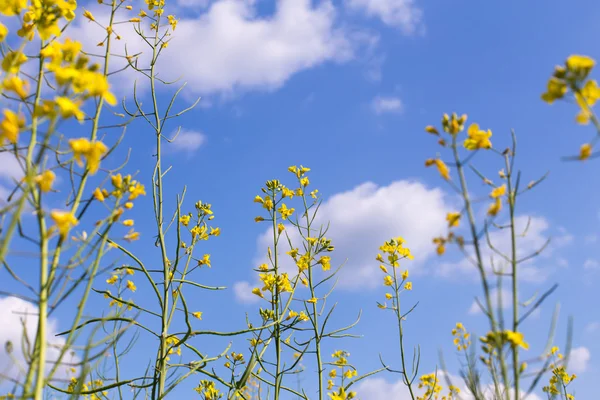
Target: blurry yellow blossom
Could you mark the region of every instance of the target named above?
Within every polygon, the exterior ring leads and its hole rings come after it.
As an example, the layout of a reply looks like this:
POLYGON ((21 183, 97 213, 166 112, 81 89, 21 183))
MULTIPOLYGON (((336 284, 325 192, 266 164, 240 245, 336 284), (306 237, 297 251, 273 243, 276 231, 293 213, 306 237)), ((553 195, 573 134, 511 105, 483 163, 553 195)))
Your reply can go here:
POLYGON ((484 131, 479 129, 479 124, 474 123, 469 126, 467 133, 468 137, 464 142, 464 147, 469 150, 486 149, 490 149, 492 146, 490 139, 492 135, 491 130, 484 131))
POLYGON ((5 139, 11 143, 16 144, 20 130, 25 127, 25 120, 23 116, 12 111, 8 109, 3 109, 4 119, 0 123, 0 146, 3 146, 5 139))
POLYGON ((78 220, 71 212, 65 211, 59 211, 55 210, 51 212, 51 217, 61 236, 64 237, 66 236, 70 229, 78 224, 78 220))
POLYGON ((126 285, 127 289, 132 290, 130 291, 134 292, 138 289, 137 288, 134 282, 130 280, 128 280, 126 285))
POLYGON ((459 225, 461 214, 460 212, 451 212, 447 214, 446 218, 449 227, 458 227, 459 225))
POLYGON ((73 139, 69 140, 69 144, 74 155, 75 160, 79 166, 83 166, 82 157, 86 159, 90 174, 95 174, 99 167, 101 159, 108 149, 104 143, 97 141, 91 142, 85 138, 80 138, 78 139, 73 139))
POLYGON ((440 159, 427 159, 424 166, 428 167, 434 165, 437 167, 438 171, 442 177, 446 180, 450 180, 449 169, 445 163, 440 159))
POLYGON ((44 192, 49 192, 56 177, 54 172, 50 170, 46 170, 41 174, 35 177, 35 181, 38 185, 41 191, 44 192))
POLYGON ((591 156, 592 152, 592 148, 591 144, 587 143, 583 145, 582 144, 580 151, 579 159, 581 160, 585 160, 591 156))
POLYGON ((194 318, 198 318, 196 319, 202 320, 202 316, 203 312, 193 312, 192 314, 194 318))

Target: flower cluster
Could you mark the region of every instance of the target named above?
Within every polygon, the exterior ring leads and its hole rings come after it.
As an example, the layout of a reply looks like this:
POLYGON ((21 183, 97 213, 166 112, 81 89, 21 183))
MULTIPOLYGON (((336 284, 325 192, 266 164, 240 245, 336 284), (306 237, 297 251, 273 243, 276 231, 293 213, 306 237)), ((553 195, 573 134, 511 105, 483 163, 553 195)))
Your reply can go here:
POLYGON ((548 385, 543 387, 543 391, 553 398, 558 395, 564 395, 565 400, 575 400, 574 395, 568 393, 567 388, 577 376, 574 374, 570 374, 566 371, 566 367, 558 363, 564 359, 563 355, 559 353, 559 347, 554 346, 549 353, 547 357, 554 357, 554 362, 550 366, 552 373, 548 385))
POLYGON ((458 322, 455 327, 451 332, 453 337, 453 343, 456 347, 458 351, 466 351, 471 344, 470 338, 470 334, 466 330, 462 323, 458 322))
POLYGON ((449 400, 456 399, 460 391, 460 389, 454 386, 450 385, 448 389, 448 394, 444 396, 440 395, 444 388, 439 383, 439 379, 436 373, 422 375, 419 379, 419 383, 418 387, 421 389, 425 389, 425 393, 421 396, 417 396, 417 400, 449 400))
POLYGON ((329 371, 328 389, 333 391, 327 394, 333 400, 349 400, 356 397, 356 392, 352 391, 347 392, 348 387, 350 386, 352 381, 358 374, 356 368, 349 364, 347 359, 350 355, 350 353, 343 350, 337 350, 332 355, 334 361, 330 363, 334 368, 329 371), (333 390, 337 386, 336 385, 335 381, 338 377, 340 381, 338 385, 337 390, 333 390))
POLYGON ((220 399, 223 395, 216 387, 214 382, 206 380, 201 380, 198 386, 194 390, 202 396, 203 400, 215 400, 220 399))
MULTIPOLYGON (((393 303, 390 309, 396 309, 399 301, 399 293, 402 291, 410 291, 413 287, 412 282, 407 281, 409 274, 408 270, 401 272, 395 271, 400 265, 400 260, 405 259, 413 260, 413 256, 408 248, 404 246, 405 240, 401 237, 397 237, 391 239, 380 246, 379 250, 385 254, 387 259, 380 253, 376 256, 376 260, 382 263, 379 267, 385 276, 383 279, 384 286, 392 287, 394 293, 385 293, 386 300, 392 300, 393 303), (387 267, 391 267, 391 272, 387 267)), ((388 308, 387 303, 377 303, 379 308, 384 309, 388 308)))
MULTIPOLYGON (((576 121, 581 124, 587 124, 592 120, 598 129, 600 126, 592 108, 600 98, 600 88, 596 80, 587 78, 595 65, 595 60, 585 55, 570 55, 563 65, 556 66, 553 74, 547 84, 547 91, 541 95, 541 99, 550 104, 557 100, 565 98, 571 92, 579 108, 579 112, 576 117, 576 121)), ((579 159, 584 160, 588 158, 592 155, 592 143, 585 143, 580 147, 579 159)))

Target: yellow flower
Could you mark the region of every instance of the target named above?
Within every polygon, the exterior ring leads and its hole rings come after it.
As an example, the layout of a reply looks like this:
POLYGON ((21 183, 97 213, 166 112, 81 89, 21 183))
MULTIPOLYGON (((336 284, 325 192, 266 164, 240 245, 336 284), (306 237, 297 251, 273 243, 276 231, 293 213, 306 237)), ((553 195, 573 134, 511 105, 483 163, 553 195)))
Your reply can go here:
POLYGON ((131 268, 126 268, 125 271, 127 275, 134 275, 135 271, 131 268))
POLYGON ((60 97, 55 97, 54 101, 58 107, 58 110, 62 118, 67 119, 73 117, 75 117, 78 121, 82 122, 84 120, 85 114, 80 110, 79 105, 67 97, 59 96, 60 97))
POLYGON ((129 192, 130 192, 128 200, 133 200, 140 196, 141 195, 146 195, 145 189, 144 185, 140 184, 139 182, 135 182, 135 183, 136 184, 129 188, 129 192))
POLYGON ((392 276, 388 275, 384 277, 384 285, 389 286, 393 285, 394 282, 392 276))
POLYGON ((408 291, 412 290, 412 282, 406 282, 404 286, 405 291, 406 290, 410 290, 408 291))
POLYGON ((437 167, 438 171, 442 177, 446 180, 450 179, 449 173, 449 169, 445 163, 440 159, 430 159, 426 160, 425 165, 427 167, 434 165, 437 167))
POLYGON ((309 303, 316 304, 318 300, 316 297, 313 297, 307 300, 305 300, 309 303))
POLYGON ((0 43, 3 42, 8 34, 8 29, 4 24, 0 23, 0 43))
POLYGON ((439 133, 437 129, 433 126, 429 125, 430 126, 426 126, 425 129, 426 132, 435 135, 439 135, 439 133))
POLYGON ((467 133, 468 137, 464 142, 464 147, 469 150, 486 149, 490 149, 492 146, 490 139, 492 135, 491 130, 484 131, 479 129, 479 125, 475 123, 470 125, 467 133))
POLYGON ((54 172, 50 170, 46 170, 41 174, 35 177, 35 181, 38 185, 41 191, 44 192, 49 192, 51 189, 56 176, 55 176, 54 172))
POLYGON ((188 226, 189 222, 191 218, 191 216, 189 215, 184 215, 179 218, 179 222, 185 226, 188 226))
POLYGON ((93 15, 90 11, 86 10, 84 10, 83 15, 86 18, 91 21, 95 21, 95 19, 93 15))
POLYGON ((331 257, 327 256, 321 256, 321 257, 318 262, 318 263, 322 265, 322 267, 323 271, 327 271, 329 270, 331 266, 330 261, 331 261, 331 257))
POLYGON ((205 265, 209 267, 211 267, 211 265, 210 254, 204 254, 202 259, 198 260, 198 265, 200 266, 205 265))
POLYGON ((90 174, 95 174, 99 167, 101 159, 108 149, 102 142, 98 141, 91 142, 85 138, 81 138, 77 139, 72 139, 68 142, 73 152, 75 160, 79 166, 83 166, 82 157, 86 159, 90 174))
POLYGON ((506 185, 504 184, 492 190, 491 194, 490 192, 490 197, 495 199, 505 195, 506 193, 506 185))
POLYGON ((107 278, 106 283, 110 285, 112 285, 116 283, 118 279, 118 277, 117 275, 113 275, 108 279, 107 278))
MULTIPOLYGON (((23 80, 15 74, 3 80, 2 86, 6 91, 10 91, 15 93, 22 99, 27 98, 29 83, 23 80)), ((1 43, 1 38, 0 41, 1 43)))
POLYGON ((130 209, 133 208, 134 204, 131 202, 126 202, 124 206, 126 209, 130 209))
POLYGON ((130 291, 134 292, 138 289, 137 288, 134 282, 130 280, 128 280, 126 285, 127 289, 132 290, 130 291))
POLYGON ((202 320, 202 316, 203 312, 193 312, 192 314, 194 318, 198 318, 196 319, 202 320))
POLYGON ((283 202, 281 206, 278 210, 279 211, 281 215, 283 220, 285 220, 291 216, 295 210, 294 208, 288 209, 286 205, 283 202))
POLYGON ((20 130, 25 127, 25 119, 21 114, 17 114, 12 111, 8 109, 3 109, 4 119, 0 123, 0 146, 3 145, 5 140, 7 140, 11 143, 16 144, 20 130))
POLYGON ((102 202, 105 200, 105 197, 100 188, 96 188, 93 193, 94 198, 99 201, 102 202))
POLYGON ((461 213, 459 212, 450 212, 452 213, 448 213, 446 219, 448 222, 448 226, 451 227, 457 227, 459 226, 459 222, 461 217, 461 213))
POLYGON ((125 220, 121 223, 125 226, 128 226, 129 227, 134 225, 134 220, 132 219, 128 219, 126 220, 125 220))
POLYGON ((591 144, 587 143, 583 145, 582 144, 580 151, 579 159, 581 160, 585 160, 591 156, 592 152, 592 148, 591 144))
POLYGON ((172 29, 172 30, 176 30, 175 29, 177 25, 178 20, 172 15, 168 15, 167 18, 168 18, 168 22, 172 29))
POLYGON ((500 199, 501 198, 496 198, 494 203, 489 207, 487 213, 491 216, 496 216, 501 209, 502 207, 502 203, 500 199))
POLYGON ((129 242, 131 242, 139 239, 140 238, 140 234, 139 232, 135 232, 132 228, 124 237, 125 240, 129 242))
POLYGON ((548 81, 547 88, 547 92, 543 93, 541 97, 543 101, 547 102, 548 104, 552 104, 555 100, 563 98, 567 91, 567 84, 563 80, 553 77, 548 81))
POLYGON ((409 276, 409 272, 408 270, 404 270, 406 271, 402 272, 401 276, 402 280, 406 280, 409 276))
POLYGON ((587 56, 581 55, 571 55, 566 61, 566 66, 568 70, 574 74, 580 79, 584 79, 595 65, 595 61, 591 58, 587 56))
POLYGON ((20 66, 28 60, 28 59, 24 54, 20 52, 16 52, 12 51, 7 53, 4 58, 2 62, 2 69, 6 72, 15 74, 19 72, 20 66))
POLYGON ((60 235, 64 238, 68 233, 70 229, 78 224, 78 220, 71 212, 55 210, 51 212, 51 218, 54 222, 55 226, 58 228, 60 235))
POLYGON ((460 132, 464 129, 464 124, 467 119, 466 113, 459 117, 456 113, 453 113, 451 117, 446 114, 445 113, 442 120, 442 124, 444 131, 454 135, 460 132))
POLYGON ((506 336, 508 341, 514 346, 519 346, 525 349, 525 350, 529 349, 529 344, 524 341, 524 337, 523 333, 519 332, 515 332, 508 330, 507 330, 503 332, 506 336))

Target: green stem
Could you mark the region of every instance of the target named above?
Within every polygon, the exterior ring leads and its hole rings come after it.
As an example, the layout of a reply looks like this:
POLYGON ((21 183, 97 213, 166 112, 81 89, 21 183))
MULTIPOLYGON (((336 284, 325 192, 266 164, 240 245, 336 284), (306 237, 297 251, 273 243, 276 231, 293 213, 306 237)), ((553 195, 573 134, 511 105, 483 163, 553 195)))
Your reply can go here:
MULTIPOLYGON (((517 257, 515 223, 516 192, 513 193, 511 164, 509 158, 509 152, 505 153, 505 161, 508 192, 509 207, 511 242, 511 255, 512 277, 512 297, 513 319, 512 330, 517 333, 518 330, 519 311, 518 308, 518 282, 517 257)), ((519 351, 518 346, 512 346, 513 375, 515 392, 515 399, 520 399, 520 385, 519 351)))
MULTIPOLYGON (((277 283, 275 284, 274 303, 272 307, 275 314, 275 321, 279 321, 274 326, 275 345, 276 357, 275 385, 274 390, 274 400, 279 400, 282 379, 281 370, 281 331, 280 312, 279 302, 280 300, 280 292, 277 283)), ((277 280, 278 275, 278 251, 277 246, 278 242, 277 237, 277 212, 275 208, 275 188, 272 192, 273 200, 273 214, 272 223, 273 227, 274 259, 274 273, 277 280)))
POLYGON ((392 266, 394 278, 394 290, 396 305, 395 310, 397 317, 398 322, 399 338, 399 342, 401 354, 402 372, 403 378, 406 386, 408 387, 411 399, 415 400, 415 396, 412 387, 412 382, 407 373, 406 368, 405 355, 403 343, 403 333, 402 316, 400 312, 400 289, 397 278, 396 267, 392 266))

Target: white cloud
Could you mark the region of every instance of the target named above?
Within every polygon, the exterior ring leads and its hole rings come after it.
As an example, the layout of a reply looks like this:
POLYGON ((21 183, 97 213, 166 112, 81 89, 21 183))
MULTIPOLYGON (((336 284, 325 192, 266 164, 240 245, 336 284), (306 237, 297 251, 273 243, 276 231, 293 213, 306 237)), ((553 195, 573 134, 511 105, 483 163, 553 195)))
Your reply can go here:
POLYGON ((180 152, 193 152, 197 150, 205 143, 206 139, 206 135, 201 132, 181 129, 181 130, 173 142, 169 143, 168 149, 173 151, 180 152))
MULTIPOLYGON (((326 236, 332 240, 335 250, 332 254, 332 269, 349 259, 340 272, 338 287, 349 289, 375 288, 382 278, 375 256, 383 242, 398 236, 403 236, 415 259, 404 264, 414 272, 436 251, 430 240, 446 230, 445 215, 450 209, 443 191, 436 188, 429 188, 418 181, 395 181, 387 186, 380 186, 371 182, 364 183, 351 190, 334 195, 322 203, 313 226, 326 226, 329 221, 330 226, 326 236)), ((266 262, 266 248, 272 245, 272 234, 267 230, 257 239, 257 255, 253 261, 255 267, 266 262)), ((283 256, 283 270, 295 270, 290 257, 284 254, 289 250, 286 242, 280 252, 283 256)), ((296 246, 300 245, 295 231, 288 228, 292 243, 296 246)))
POLYGON ((23 175, 22 169, 19 163, 13 154, 8 152, 0 152, 0 180, 3 180, 9 183, 20 180, 23 175))
POLYGON ((245 281, 234 282, 233 289, 237 300, 243 303, 254 303, 259 302, 260 298, 252 293, 251 294, 252 287, 250 283, 245 281))
MULTIPOLYGON (((0 331, 0 372, 12 378, 17 378, 19 371, 13 361, 6 352, 6 343, 11 341, 13 350, 12 356, 24 367, 24 357, 21 349, 21 345, 23 332, 23 325, 21 321, 25 321, 25 325, 29 342, 34 344, 38 322, 38 310, 37 306, 31 303, 15 297, 4 297, 0 299, 0 331)), ((57 327, 57 322, 54 318, 49 318, 47 328, 47 342, 52 345, 48 347, 47 359, 50 362, 57 359, 61 348, 65 344, 65 339, 55 337, 58 332, 57 327)), ((66 376, 66 368, 60 369, 57 377, 66 376)), ((68 354, 64 360, 68 362, 72 361, 68 354)), ((53 365, 48 364, 49 368, 53 365)))
MULTIPOLYGON (((531 255, 543 248, 549 236, 549 223, 544 217, 530 217, 522 215, 515 218, 516 233, 520 235, 526 233, 524 237, 520 236, 517 239, 517 258, 522 259, 531 255)), ((519 273, 521 280, 528 282, 543 282, 551 272, 548 264, 551 255, 555 255, 557 249, 570 243, 569 235, 562 231, 560 235, 553 237, 550 243, 540 255, 519 264, 519 273), (544 260, 544 268, 539 268, 534 264, 540 259, 544 260)), ((456 276, 469 277, 474 280, 479 279, 478 275, 474 273, 475 267, 467 258, 455 263, 443 263, 437 271, 441 276, 450 277, 456 276)), ((505 254, 510 254, 511 246, 510 229, 490 231, 489 237, 492 244, 495 248, 505 254)), ((490 260, 493 256, 495 269, 504 268, 506 271, 510 267, 507 262, 491 250, 487 244, 485 236, 481 242, 482 258, 491 273, 490 260)))
POLYGON ((356 391, 359 398, 362 398, 372 400, 407 400, 411 399, 410 393, 408 392, 407 388, 401 380, 391 383, 382 378, 378 377, 379 378, 368 378, 359 382, 356 387, 351 389, 356 391))
POLYGON ((8 152, 0 152, 0 206, 6 205, 6 201, 12 190, 15 186, 15 181, 19 181, 23 176, 23 172, 21 167, 14 155, 8 152))
POLYGON ((598 238, 598 236, 594 234, 590 234, 592 235, 587 235, 584 239, 584 243, 587 244, 592 244, 597 242, 598 238))
POLYGON ((590 334, 600 331, 600 321, 595 321, 590 323, 585 327, 584 331, 585 333, 590 334))
MULTIPOLYGON (((326 63, 343 63, 351 60, 366 58, 367 66, 370 70, 377 70, 379 65, 371 65, 377 56, 378 36, 359 28, 353 28, 339 21, 338 13, 331 0, 314 1, 310 0, 275 0, 275 11, 267 15, 259 13, 257 1, 250 0, 223 0, 211 1, 179 0, 179 8, 191 7, 197 10, 181 18, 167 48, 163 50, 157 65, 163 79, 168 81, 180 78, 188 84, 182 96, 190 98, 196 95, 219 95, 223 98, 233 97, 240 92, 253 90, 266 91, 279 89, 294 75, 326 63)), ((123 24, 115 28, 122 40, 113 41, 113 51, 118 54, 125 54, 125 44, 129 55, 141 53, 140 66, 149 65, 150 50, 133 30, 133 24, 123 24)), ((69 35, 82 39, 86 51, 97 52, 96 44, 104 39, 106 33, 95 24, 82 20, 69 28, 69 35)), ((130 98, 133 82, 137 79, 138 91, 148 90, 147 80, 130 69, 111 76, 112 89, 120 96, 126 95, 130 98)), ((90 9, 99 23, 106 24, 109 16, 105 7, 90 5, 90 9)), ((112 58, 111 71, 119 70, 126 65, 125 60, 112 58)), ((210 96, 202 99, 200 106, 210 104, 210 96)))
POLYGON ((276 2, 276 10, 272 16, 259 16, 253 2, 238 0, 221 0, 212 4, 206 13, 195 19, 181 19, 163 61, 162 70, 171 72, 173 76, 184 76, 191 88, 200 93, 207 94, 218 92, 230 93, 237 89, 278 89, 294 74, 329 61, 342 62, 352 58, 353 48, 344 31, 335 27, 336 11, 330 1, 323 1, 314 7, 309 0, 280 0, 276 2))
POLYGON ((574 373, 584 373, 587 369, 588 363, 591 357, 589 349, 585 347, 581 346, 572 349, 570 354, 569 361, 569 365, 568 370, 574 373))
MULTIPOLYGON (((377 377, 375 378, 368 378, 361 381, 351 389, 357 392, 358 398, 373 400, 410 400, 411 396, 405 384, 400 379, 392 383, 385 380, 384 378, 377 377)), ((474 400, 474 397, 466 387, 462 378, 451 374, 447 374, 452 384, 460 389, 460 398, 463 400, 474 400)), ((440 385, 445 388, 448 386, 443 371, 437 371, 437 375, 440 385)), ((494 393, 488 388, 483 390, 485 398, 490 400, 494 399, 494 393)), ((541 400, 539 396, 532 394, 526 398, 522 397, 523 400, 541 400)), ((415 394, 422 394, 423 390, 417 389, 417 383, 413 387, 418 392, 415 394)), ((512 399, 513 397, 514 389, 510 389, 512 399)), ((441 392, 446 395, 446 388, 441 392)))
POLYGON ((391 113, 401 113, 403 110, 403 104, 400 98, 396 97, 383 97, 379 96, 374 98, 371 104, 373 110, 376 114, 391 113))
POLYGON ((345 3, 348 8, 357 12, 364 12, 369 16, 381 19, 385 24, 399 28, 404 33, 408 35, 416 33, 422 18, 422 10, 415 5, 415 0, 346 0, 345 3))
POLYGON ((596 260, 592 259, 588 259, 584 261, 583 267, 584 269, 589 270, 595 270, 600 268, 600 263, 596 260))

